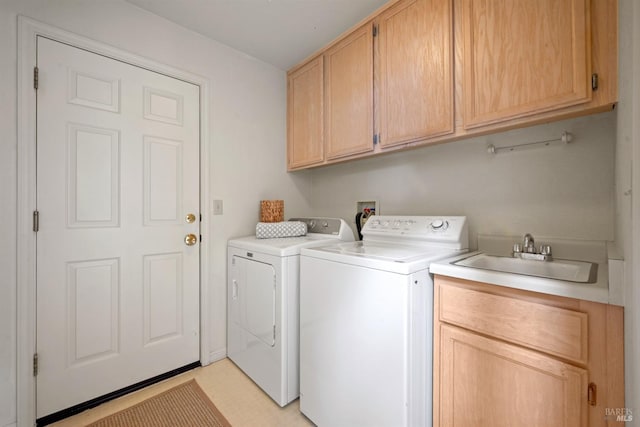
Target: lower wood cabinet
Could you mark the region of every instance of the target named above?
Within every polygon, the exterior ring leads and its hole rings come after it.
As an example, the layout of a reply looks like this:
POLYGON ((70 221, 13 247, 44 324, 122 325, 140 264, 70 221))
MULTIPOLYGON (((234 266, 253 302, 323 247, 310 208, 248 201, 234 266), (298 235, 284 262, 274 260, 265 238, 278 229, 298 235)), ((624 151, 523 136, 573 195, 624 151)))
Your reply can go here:
POLYGON ((587 417, 587 400, 586 396, 588 375, 585 369, 576 367, 542 354, 497 340, 492 339, 455 327, 443 325, 441 329, 441 378, 446 380, 441 383, 441 425, 454 426, 567 426, 583 426, 587 417))
POLYGON ((434 426, 515 427, 546 426, 595 426, 614 425, 615 419, 607 419, 607 408, 624 408, 623 335, 623 311, 621 307, 541 294, 436 275, 434 294, 434 426))

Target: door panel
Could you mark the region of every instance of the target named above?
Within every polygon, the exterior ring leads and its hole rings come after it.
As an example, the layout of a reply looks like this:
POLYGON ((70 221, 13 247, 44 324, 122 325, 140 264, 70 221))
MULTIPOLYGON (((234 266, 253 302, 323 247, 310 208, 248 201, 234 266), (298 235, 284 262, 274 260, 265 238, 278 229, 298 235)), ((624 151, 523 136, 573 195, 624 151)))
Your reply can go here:
POLYGON ((234 291, 232 314, 232 319, 242 328, 261 341, 270 346, 275 345, 275 316, 276 304, 275 285, 276 273, 272 265, 240 257, 234 255, 232 276, 234 291))
POLYGON ((452 7, 450 1, 436 0, 406 0, 397 3, 391 8, 382 13, 378 19, 379 24, 378 43, 379 56, 376 62, 376 74, 378 78, 379 97, 376 106, 379 110, 380 146, 386 147, 451 133, 454 128, 453 109, 452 24, 452 7))
POLYGON ((68 170, 67 179, 68 203, 67 210, 69 214, 68 221, 68 227, 111 227, 119 225, 120 201, 119 171, 120 167, 120 136, 118 130, 97 128, 75 124, 69 124, 67 128, 68 140, 68 170))
POLYGON ((187 223, 184 219, 187 213, 199 214, 199 88, 191 84, 47 39, 38 38, 38 59, 40 84, 37 94, 37 207, 40 213, 40 229, 37 235, 37 347, 40 371, 37 377, 37 414, 39 418, 197 361, 199 357, 199 246, 185 246, 184 238, 189 232, 199 236, 199 222, 187 223))
POLYGON ((168 223, 180 224, 181 220, 180 216, 182 196, 181 192, 182 186, 182 142, 144 135, 144 213, 145 225, 160 225, 168 223))
POLYGON ((324 160, 324 115, 324 68, 323 56, 319 56, 303 67, 288 75, 287 144, 288 165, 289 169, 320 163, 324 160))
POLYGON ((370 23, 363 26, 342 41, 325 52, 324 56, 325 70, 325 121, 326 155, 327 159, 333 159, 355 154, 373 151, 373 42, 372 27, 370 23))
POLYGON ((462 57, 464 128, 469 129, 480 126, 588 102, 591 98, 591 39, 589 0, 535 0, 488 1, 458 0, 454 7, 461 15, 463 32, 462 45, 462 57))
POLYGON ((441 354, 440 358, 441 398, 440 425, 444 427, 463 426, 492 427, 563 426, 585 426, 587 421, 587 371, 540 353, 478 335, 455 327, 441 326, 441 354))
POLYGON ((76 70, 72 67, 69 67, 68 76, 68 102, 79 105, 117 113, 120 112, 120 83, 119 79, 113 79, 108 77, 104 77, 76 70))
POLYGON ((182 253, 145 255, 144 260, 144 344, 148 345, 178 337, 182 334, 183 280, 183 258, 182 253))
POLYGON ((119 302, 119 259, 107 259, 105 260, 68 263, 67 274, 68 281, 67 286, 69 298, 67 302, 69 307, 68 318, 69 353, 68 362, 70 366, 90 362, 117 354, 120 334, 120 326, 118 320, 119 302))

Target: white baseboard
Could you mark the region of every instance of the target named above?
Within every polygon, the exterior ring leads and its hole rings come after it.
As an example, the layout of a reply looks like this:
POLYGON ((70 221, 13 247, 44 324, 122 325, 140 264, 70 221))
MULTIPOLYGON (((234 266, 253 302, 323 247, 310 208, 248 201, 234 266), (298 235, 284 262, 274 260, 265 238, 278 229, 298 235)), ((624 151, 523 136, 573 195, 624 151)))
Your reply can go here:
POLYGON ((219 349, 210 353, 209 356, 209 362, 208 364, 224 359, 227 357, 227 353, 226 346, 225 348, 219 349))

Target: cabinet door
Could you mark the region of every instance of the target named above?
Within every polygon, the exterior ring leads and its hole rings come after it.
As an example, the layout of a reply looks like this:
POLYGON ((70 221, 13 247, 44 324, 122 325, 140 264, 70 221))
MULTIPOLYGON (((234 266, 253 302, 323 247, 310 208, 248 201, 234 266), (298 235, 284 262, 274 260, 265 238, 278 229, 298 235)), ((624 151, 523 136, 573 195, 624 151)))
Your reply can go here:
POLYGON ((379 56, 376 62, 376 75, 379 86, 376 106, 379 110, 379 120, 380 146, 386 147, 450 133, 453 132, 452 8, 451 1, 433 0, 405 0, 381 14, 378 20, 378 46, 379 56))
POLYGON ((325 71, 326 75, 325 86, 326 103, 325 108, 325 129, 327 158, 332 159, 365 152, 373 151, 373 43, 372 24, 367 24, 357 30, 325 52, 325 71))
POLYGON ((455 7, 463 15, 459 21, 462 28, 463 120, 466 129, 587 102, 591 99, 590 11, 588 5, 590 0, 519 0, 499 1, 491 0, 459 0, 455 7))
POLYGON ((324 158, 323 143, 323 57, 321 56, 288 74, 287 149, 287 162, 289 170, 322 162, 324 158))
POLYGON ((440 420, 434 420, 434 424, 443 427, 510 427, 555 426, 575 427, 587 425, 587 371, 536 352, 485 337, 454 327, 442 325, 440 339, 440 420))

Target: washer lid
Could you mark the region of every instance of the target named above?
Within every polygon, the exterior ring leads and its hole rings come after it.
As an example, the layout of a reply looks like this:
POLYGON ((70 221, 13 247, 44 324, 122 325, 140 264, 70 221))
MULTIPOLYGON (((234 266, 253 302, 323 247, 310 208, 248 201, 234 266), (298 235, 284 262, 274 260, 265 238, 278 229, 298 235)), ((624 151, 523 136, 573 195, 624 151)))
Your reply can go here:
POLYGON ((397 262, 409 262, 417 258, 426 258, 432 255, 439 256, 443 251, 438 248, 429 248, 380 242, 359 241, 326 246, 318 250, 354 256, 359 256, 376 259, 397 262))
POLYGON ((302 249, 301 254, 305 256, 364 267, 403 274, 410 274, 428 268, 431 262, 452 256, 462 252, 438 247, 430 247, 374 241, 360 241, 334 244, 302 249))
POLYGON ((424 258, 439 257, 443 250, 440 248, 429 248, 416 246, 395 244, 380 242, 371 242, 363 241, 361 242, 355 242, 341 243, 334 245, 325 246, 315 249, 317 250, 359 257, 363 257, 382 260, 382 261, 405 262, 410 262, 419 258, 424 258))

